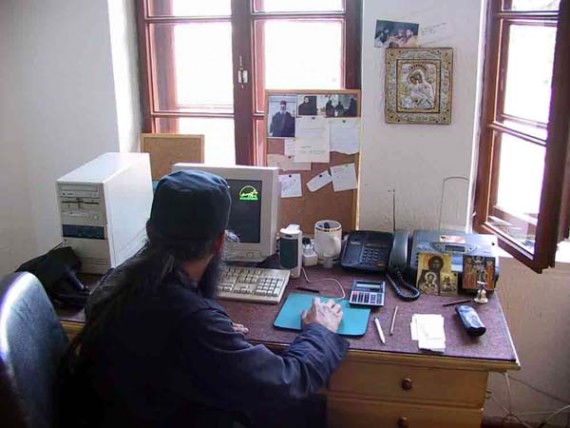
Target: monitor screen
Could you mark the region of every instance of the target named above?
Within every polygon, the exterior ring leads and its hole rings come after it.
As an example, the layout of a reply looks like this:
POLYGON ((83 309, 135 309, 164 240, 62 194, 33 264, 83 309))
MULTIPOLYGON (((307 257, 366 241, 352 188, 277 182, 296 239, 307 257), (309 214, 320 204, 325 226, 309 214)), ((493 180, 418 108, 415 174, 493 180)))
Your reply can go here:
POLYGON ((262 182, 257 180, 243 180, 227 179, 230 189, 232 201, 228 229, 239 237, 241 243, 260 243, 261 223, 262 189, 262 182))
POLYGON ((228 229, 239 237, 239 243, 231 243, 231 250, 226 251, 227 261, 254 262, 260 262, 275 253, 279 223, 279 208, 281 193, 281 187, 278 176, 278 168, 272 167, 237 166, 216 166, 205 164, 178 163, 173 166, 172 171, 195 169, 210 172, 225 178, 228 183, 232 200, 228 229))

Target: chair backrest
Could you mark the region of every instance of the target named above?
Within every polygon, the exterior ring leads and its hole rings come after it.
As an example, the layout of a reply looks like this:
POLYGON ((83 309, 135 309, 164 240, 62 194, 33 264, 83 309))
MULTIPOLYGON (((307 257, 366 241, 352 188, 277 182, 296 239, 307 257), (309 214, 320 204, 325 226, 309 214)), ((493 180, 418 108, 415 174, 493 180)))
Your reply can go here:
POLYGON ((0 284, 0 425, 8 427, 35 428, 52 427, 56 416, 56 406, 57 372, 60 361, 67 347, 67 339, 57 316, 39 280, 32 274, 25 272, 19 272, 5 277, 0 284))

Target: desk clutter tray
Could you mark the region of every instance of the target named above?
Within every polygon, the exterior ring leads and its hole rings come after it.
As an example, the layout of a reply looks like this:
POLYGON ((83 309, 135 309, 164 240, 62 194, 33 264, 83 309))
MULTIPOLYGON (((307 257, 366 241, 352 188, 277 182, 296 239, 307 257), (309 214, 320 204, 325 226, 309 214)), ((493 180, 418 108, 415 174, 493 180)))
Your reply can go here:
MULTIPOLYGON (((310 308, 315 295, 314 294, 292 293, 288 296, 274 322, 274 327, 296 330, 301 330, 301 312, 310 308)), ((344 299, 337 302, 341 305, 343 313, 343 317, 337 334, 349 336, 360 336, 365 334, 367 328, 370 312, 370 308, 357 308, 349 306, 348 300, 344 299)), ((329 299, 325 297, 319 297, 324 301, 329 299)))

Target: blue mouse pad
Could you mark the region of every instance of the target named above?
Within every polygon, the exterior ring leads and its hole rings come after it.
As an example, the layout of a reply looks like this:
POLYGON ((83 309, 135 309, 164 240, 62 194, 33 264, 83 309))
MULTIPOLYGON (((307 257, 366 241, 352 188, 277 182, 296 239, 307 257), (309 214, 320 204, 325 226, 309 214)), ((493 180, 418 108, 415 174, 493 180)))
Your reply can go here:
MULTIPOLYGON (((315 295, 313 294, 291 293, 287 298, 276 318, 274 324, 275 327, 297 330, 301 330, 301 312, 310 308, 315 295)), ((343 316, 338 332, 340 335, 355 336, 359 336, 365 334, 370 313, 370 308, 356 308, 350 306, 348 300, 344 299, 337 302, 342 306, 343 316)), ((320 297, 321 301, 326 301, 330 298, 320 297)))

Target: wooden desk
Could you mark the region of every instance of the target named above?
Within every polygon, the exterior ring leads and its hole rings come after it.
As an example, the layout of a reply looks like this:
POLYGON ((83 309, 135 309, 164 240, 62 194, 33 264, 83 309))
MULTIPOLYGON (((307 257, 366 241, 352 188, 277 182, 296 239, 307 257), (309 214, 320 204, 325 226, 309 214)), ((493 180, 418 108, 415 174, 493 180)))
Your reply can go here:
MULTIPOLYGON (((365 336, 358 338, 349 338, 350 346, 349 353, 323 392, 327 397, 328 427, 366 427, 479 428, 481 423, 488 373, 521 369, 518 360, 497 294, 490 295, 489 304, 477 306, 480 318, 487 327, 487 334, 475 339, 468 337, 452 307, 443 307, 442 304, 457 298, 425 295, 415 302, 404 302, 396 298, 388 285, 385 306, 371 314, 380 318, 386 337, 386 345, 381 344, 371 318, 365 336), (440 313, 445 317, 446 350, 442 355, 418 350, 417 342, 411 340, 410 324, 413 313, 440 313), (395 306, 399 307, 394 334, 389 335, 391 317, 395 306)), ((271 326, 282 305, 271 305, 221 301, 233 321, 245 324, 249 329, 248 339, 253 343, 262 343, 278 352, 288 346, 296 336, 295 332, 276 329, 271 326)), ((341 282, 346 291, 350 289, 353 277, 371 277, 349 273, 336 268, 332 270, 315 267, 306 270, 313 287, 321 289, 321 296, 340 296, 340 291, 336 283, 319 279, 334 277, 341 282)), ((83 313, 60 312, 60 318, 68 334, 72 336, 80 329, 83 322, 83 313)), ((291 279, 285 293, 295 292, 295 287, 306 284, 304 279, 291 279)))

